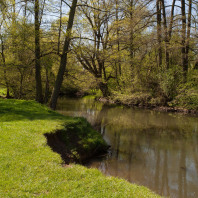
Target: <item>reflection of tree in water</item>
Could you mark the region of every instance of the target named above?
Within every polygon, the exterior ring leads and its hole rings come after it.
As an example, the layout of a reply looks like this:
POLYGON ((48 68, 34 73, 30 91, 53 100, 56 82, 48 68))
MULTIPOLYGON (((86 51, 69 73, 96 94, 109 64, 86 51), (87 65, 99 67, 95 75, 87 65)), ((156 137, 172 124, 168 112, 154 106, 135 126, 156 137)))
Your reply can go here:
MULTIPOLYGON (((171 178, 172 171, 170 173, 171 161, 169 158, 169 152, 165 149, 156 150, 155 159, 156 164, 155 167, 155 182, 154 186, 155 191, 162 195, 168 196, 172 196, 173 195, 171 191, 171 184, 176 185, 177 187, 178 193, 173 197, 182 198, 186 198, 193 197, 195 198, 196 196, 188 190, 188 185, 187 176, 188 167, 187 166, 187 156, 188 158, 186 147, 187 146, 185 143, 182 145, 180 145, 180 150, 178 150, 179 158, 176 169, 178 174, 178 182, 176 183, 172 183, 170 184, 169 178, 171 178)), ((197 160, 195 163, 196 168, 196 172, 197 172, 198 162, 197 160)), ((193 144, 192 148, 196 151, 197 147, 193 144)), ((196 160, 197 156, 195 154, 194 156, 194 160, 196 160)), ((196 175, 193 176, 196 178, 196 175)))
POLYGON ((98 113, 95 119, 94 124, 93 124, 95 129, 100 132, 101 132, 102 135, 106 134, 105 133, 105 129, 107 125, 111 124, 111 122, 109 122, 109 120, 107 116, 108 112, 111 108, 112 108, 114 107, 109 105, 103 104, 102 108, 101 109, 98 113))
POLYGON ((179 194, 179 198, 187 198, 187 189, 186 174, 186 168, 187 170, 186 163, 186 148, 185 144, 184 144, 181 149, 180 156, 179 170, 178 175, 178 186, 179 194))
POLYGON ((159 192, 159 183, 160 169, 160 151, 161 150, 157 149, 156 153, 155 157, 156 155, 156 159, 155 172, 155 181, 154 185, 156 189, 157 192, 159 192))
POLYGON ((193 143, 192 144, 192 151, 195 165, 197 174, 198 177, 198 145, 197 147, 198 143, 197 139, 194 139, 193 143))
POLYGON ((163 169, 162 178, 161 193, 159 194, 165 194, 166 196, 170 196, 170 193, 168 181, 168 161, 167 150, 164 150, 164 158, 163 169))
POLYGON ((134 145, 133 141, 134 142, 135 141, 131 138, 129 142, 129 145, 132 145, 129 147, 128 160, 128 176, 129 174, 128 179, 131 183, 132 182, 131 173, 132 161, 133 153, 135 149, 133 149, 134 145))
MULTIPOLYGON (((124 178, 132 182, 137 182, 134 179, 134 171, 133 167, 139 164, 144 170, 136 169, 142 174, 146 173, 145 178, 148 181, 143 181, 142 185, 148 185, 152 189, 161 194, 167 196, 174 196, 180 198, 194 197, 190 195, 187 186, 191 183, 187 184, 187 179, 186 158, 189 157, 194 163, 196 167, 196 172, 198 169, 197 144, 197 138, 194 142, 194 152, 190 151, 191 155, 189 156, 186 152, 186 144, 185 144, 179 140, 173 139, 171 135, 168 139, 166 134, 164 141, 159 141, 162 140, 161 135, 157 135, 153 132, 154 135, 142 135, 142 133, 132 132, 130 136, 128 135, 129 131, 121 127, 116 127, 108 126, 106 131, 113 131, 113 139, 111 135, 111 142, 113 150, 113 155, 116 159, 115 163, 113 167, 115 170, 115 176, 119 176, 121 175, 120 171, 128 172, 128 176, 124 178), (149 167, 147 163, 149 161, 153 161, 153 168, 149 167), (179 174, 178 182, 175 182, 176 172, 179 174), (124 167, 123 162, 128 169, 126 170, 120 170, 124 167), (177 159, 179 156, 179 164, 177 164, 177 159), (174 191, 178 189, 178 194, 174 191), (145 163, 145 167, 141 166, 145 163), (175 185, 176 189, 173 189, 175 185)), ((191 145, 187 142, 188 147, 191 151, 192 143, 191 145)), ((109 169, 112 169, 112 164, 107 165, 109 169)), ((191 180, 192 184, 195 185, 195 180, 191 180)))
POLYGON ((115 151, 111 151, 113 152, 112 155, 115 153, 116 162, 115 169, 115 174, 116 172, 115 176, 118 176, 119 162, 119 154, 120 140, 120 133, 119 133, 115 131, 114 133, 115 145, 116 145, 115 148, 116 148, 115 151))

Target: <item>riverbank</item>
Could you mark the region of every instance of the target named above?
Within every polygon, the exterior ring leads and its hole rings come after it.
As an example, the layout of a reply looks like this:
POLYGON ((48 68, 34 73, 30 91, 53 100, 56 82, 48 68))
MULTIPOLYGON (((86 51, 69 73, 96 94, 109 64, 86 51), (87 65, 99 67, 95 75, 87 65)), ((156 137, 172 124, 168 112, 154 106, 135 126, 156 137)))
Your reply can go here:
MULTIPOLYGON (((105 177, 102 173, 95 169, 88 169, 80 165, 70 164, 65 167, 65 163, 59 154, 53 151, 46 143, 50 144, 50 138, 46 139, 49 134, 53 134, 62 133, 67 143, 79 141, 76 135, 68 137, 69 132, 74 133, 80 129, 79 135, 87 134, 87 127, 89 132, 86 139, 81 139, 80 144, 85 150, 89 148, 93 150, 93 146, 101 143, 97 134, 84 119, 67 117, 61 115, 51 110, 44 106, 32 101, 6 100, 0 98, 0 165, 1 169, 0 180, 0 197, 87 197, 160 197, 144 187, 131 184, 124 180, 112 177, 105 177)), ((78 150, 74 143, 72 148, 65 144, 70 153, 74 162, 78 158, 78 150)), ((55 139, 61 136, 55 135, 55 139)))
POLYGON ((179 96, 175 99, 173 101, 167 102, 162 98, 152 98, 150 94, 146 93, 137 93, 129 95, 125 94, 121 94, 113 95, 107 98, 101 97, 96 97, 96 100, 98 100, 101 102, 105 103, 122 105, 130 107, 137 107, 141 108, 152 109, 156 111, 169 112, 175 112, 179 113, 188 114, 198 115, 198 98, 195 94, 195 96, 184 97, 186 98, 184 99, 180 96, 179 98, 179 96))

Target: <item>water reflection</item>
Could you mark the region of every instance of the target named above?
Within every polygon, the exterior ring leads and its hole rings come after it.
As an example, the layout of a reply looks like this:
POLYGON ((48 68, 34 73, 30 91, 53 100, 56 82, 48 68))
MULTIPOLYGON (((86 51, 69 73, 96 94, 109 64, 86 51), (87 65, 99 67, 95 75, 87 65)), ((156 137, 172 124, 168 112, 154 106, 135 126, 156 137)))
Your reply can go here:
POLYGON ((137 110, 116 106, 110 106, 95 102, 91 99, 86 99, 76 100, 66 99, 59 101, 58 108, 60 112, 66 115, 81 116, 86 117, 93 126, 102 133, 107 143, 111 145, 111 150, 109 154, 106 158, 93 160, 88 166, 97 168, 107 175, 111 175, 124 178, 131 182, 146 186, 158 193, 162 195, 179 198, 198 198, 198 117, 184 116, 177 114, 172 114, 156 112, 148 110, 137 110))

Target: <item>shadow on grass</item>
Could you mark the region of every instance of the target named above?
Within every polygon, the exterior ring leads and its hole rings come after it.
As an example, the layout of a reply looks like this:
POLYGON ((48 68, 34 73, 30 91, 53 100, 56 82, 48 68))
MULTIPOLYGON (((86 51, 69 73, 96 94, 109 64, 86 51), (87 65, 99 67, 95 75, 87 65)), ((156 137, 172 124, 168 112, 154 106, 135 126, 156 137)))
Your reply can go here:
POLYGON ((54 111, 53 111, 44 105, 42 105, 34 101, 15 100, 13 99, 0 99, 0 122, 4 122, 20 120, 46 120, 65 119, 65 117, 54 111))
POLYGON ((64 131, 63 131, 59 130, 61 131, 56 131, 56 133, 46 133, 44 134, 47 140, 48 147, 49 145, 53 151, 54 152, 58 153, 61 157, 64 162, 64 164, 69 164, 71 161, 71 151, 67 148, 66 144, 62 139, 62 133, 64 133, 64 131))

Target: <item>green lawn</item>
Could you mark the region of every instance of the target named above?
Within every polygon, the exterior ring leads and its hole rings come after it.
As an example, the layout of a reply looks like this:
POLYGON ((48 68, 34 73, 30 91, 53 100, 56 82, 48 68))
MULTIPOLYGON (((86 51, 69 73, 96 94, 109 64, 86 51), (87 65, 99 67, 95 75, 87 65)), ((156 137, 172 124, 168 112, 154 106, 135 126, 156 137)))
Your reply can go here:
POLYGON ((107 197, 146 197, 160 197, 144 187, 133 185, 124 180, 112 177, 105 177, 102 173, 95 169, 88 169, 80 165, 72 165, 67 167, 63 167, 63 162, 59 154, 53 152, 47 144, 47 141, 44 134, 54 132, 57 130, 61 130, 65 127, 78 124, 79 120, 72 118, 63 116, 50 110, 46 107, 31 101, 8 100, 0 99, 0 183, 0 197, 4 198, 9 197, 48 197, 52 198, 75 197, 96 197, 100 198, 107 197))

